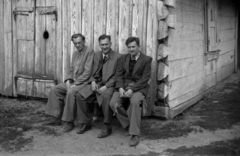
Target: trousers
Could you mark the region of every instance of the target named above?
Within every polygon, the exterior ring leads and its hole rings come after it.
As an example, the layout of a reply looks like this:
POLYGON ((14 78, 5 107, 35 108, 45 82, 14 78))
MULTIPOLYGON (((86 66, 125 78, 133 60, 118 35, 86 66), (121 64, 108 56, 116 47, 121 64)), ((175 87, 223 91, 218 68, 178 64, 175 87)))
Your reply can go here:
POLYGON ((76 94, 77 109, 77 113, 79 117, 78 118, 78 123, 87 124, 85 123, 90 123, 91 119, 91 117, 88 111, 88 104, 91 103, 96 100, 96 98, 100 99, 102 100, 97 100, 100 106, 102 106, 102 110, 103 112, 104 118, 103 122, 106 124, 111 124, 113 113, 114 112, 110 109, 110 105, 109 105, 114 89, 113 87, 109 87, 111 88, 107 88, 101 95, 98 95, 98 93, 93 92, 89 97, 85 98, 79 93, 76 94))
POLYGON ((120 122, 123 128, 125 128, 129 126, 129 134, 132 135, 140 135, 140 130, 141 114, 142 108, 141 104, 145 97, 141 92, 135 92, 130 99, 128 98, 121 98, 119 92, 114 92, 114 93, 110 102, 110 106, 113 111, 116 112, 116 116, 120 122), (126 111, 124 104, 125 105, 127 104, 129 103, 130 103, 129 106, 126 111))
POLYGON ((46 104, 45 114, 46 114, 59 118, 63 121, 69 122, 73 122, 76 116, 76 93, 84 87, 84 85, 78 85, 68 89, 68 91, 65 83, 64 83, 52 87, 49 94, 48 99, 47 106, 46 104))

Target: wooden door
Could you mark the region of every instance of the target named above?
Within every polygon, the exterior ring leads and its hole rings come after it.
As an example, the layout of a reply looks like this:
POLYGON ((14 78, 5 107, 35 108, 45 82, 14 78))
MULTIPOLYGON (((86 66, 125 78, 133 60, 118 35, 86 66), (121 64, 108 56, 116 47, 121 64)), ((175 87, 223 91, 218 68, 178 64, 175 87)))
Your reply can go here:
MULTIPOLYGON (((26 96, 46 98, 48 94, 51 87, 56 83, 55 81, 56 69, 55 65, 56 45, 56 29, 57 13, 53 4, 49 6, 45 0, 19 0, 14 2, 13 8, 14 22, 14 53, 16 53, 16 63, 15 86, 16 94, 26 96)), ((51 3, 51 0, 47 1, 51 3)))
POLYGON ((15 89, 17 93, 18 94, 22 95, 31 96, 33 92, 32 87, 33 89, 33 80, 32 78, 34 74, 34 19, 34 1, 22 0, 18 0, 20 1, 14 1, 13 6, 13 18, 14 16, 13 24, 14 28, 13 31, 13 36, 14 40, 13 45, 13 52, 15 57, 16 55, 15 61, 13 62, 15 69, 15 89))
POLYGON ((57 12, 54 5, 56 1, 52 0, 37 0, 36 3, 36 29, 35 50, 35 80, 34 87, 35 91, 33 96, 38 97, 47 97, 51 87, 52 86, 54 85, 54 80, 56 79, 55 74, 56 76, 56 28, 57 16, 57 12))

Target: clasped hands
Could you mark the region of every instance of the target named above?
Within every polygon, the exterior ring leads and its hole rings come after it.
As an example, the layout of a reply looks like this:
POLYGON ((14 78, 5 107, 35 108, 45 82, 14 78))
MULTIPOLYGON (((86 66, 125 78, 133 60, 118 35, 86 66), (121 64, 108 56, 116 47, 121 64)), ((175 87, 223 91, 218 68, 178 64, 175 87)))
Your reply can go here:
POLYGON ((119 93, 121 98, 131 98, 132 94, 133 94, 133 90, 132 89, 128 89, 126 92, 123 88, 119 88, 119 93))
POLYGON ((103 86, 99 88, 98 84, 94 81, 92 81, 91 86, 92 91, 94 91, 100 94, 104 92, 107 88, 106 86, 103 86))

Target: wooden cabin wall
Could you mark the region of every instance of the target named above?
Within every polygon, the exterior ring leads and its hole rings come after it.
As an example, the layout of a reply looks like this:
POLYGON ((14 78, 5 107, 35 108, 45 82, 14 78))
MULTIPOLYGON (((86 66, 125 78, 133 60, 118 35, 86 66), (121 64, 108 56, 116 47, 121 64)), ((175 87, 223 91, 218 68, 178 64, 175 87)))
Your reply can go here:
MULTIPOLYGON (((8 96, 17 96, 20 91, 23 95, 46 98, 51 86, 54 84, 49 80, 42 81, 41 78, 44 77, 44 73, 48 75, 54 75, 54 79, 58 81, 58 83, 62 83, 65 78, 71 62, 71 56, 75 48, 71 41, 71 36, 75 33, 82 33, 86 38, 86 45, 92 47, 95 51, 99 51, 98 41, 98 37, 103 34, 109 34, 112 38, 112 49, 122 54, 128 53, 125 43, 126 39, 131 36, 135 36, 140 37, 141 51, 153 58, 152 67, 152 86, 150 90, 150 102, 154 103, 156 95, 156 64, 157 42, 157 4, 158 0, 17 0, 0 0, 0 55, 0 94, 8 96), (34 28, 34 38, 24 38, 24 42, 34 43, 34 52, 28 53, 28 45, 24 45, 22 41, 17 35, 22 32, 17 22, 21 22, 21 19, 27 19, 33 16, 31 28, 34 28), (13 79, 19 72, 19 61, 21 62, 22 58, 26 60, 23 64, 24 70, 29 61, 34 64, 31 70, 33 74, 29 74, 30 78, 18 78, 16 87, 13 79), (12 12, 18 8, 23 9, 25 3, 34 4, 33 11, 29 12, 28 17, 21 12, 15 17, 12 12), (42 10, 51 8, 52 5, 57 11, 57 16, 52 14, 44 14, 42 10), (48 30, 50 35, 48 39, 44 40, 42 38, 44 30, 48 30), (23 55, 17 46, 20 41, 24 52, 23 55), (30 79, 37 74, 41 76, 37 78, 37 81, 30 79), (18 85, 22 85, 20 89, 17 88, 18 85), (31 85, 30 89, 27 85, 31 85), (31 55, 34 59, 30 58, 31 55)), ((33 6, 27 5, 28 9, 33 6)), ((28 70, 23 72, 28 74, 28 70)))
POLYGON ((179 105, 203 92, 204 84, 204 74, 205 76, 204 67, 204 5, 204 0, 176 0, 176 24, 175 29, 172 29, 169 34, 168 44, 169 50, 169 54, 168 58, 169 62, 169 86, 168 107, 171 109, 179 105))
POLYGON ((236 4, 231 1, 226 1, 223 0, 219 1, 219 28, 220 44, 219 49, 221 50, 220 53, 216 66, 217 74, 217 82, 219 82, 227 77, 231 74, 233 73, 234 69, 235 50, 236 50, 235 44, 237 36, 236 28, 236 24, 237 16, 236 18, 237 13, 236 8, 236 4))

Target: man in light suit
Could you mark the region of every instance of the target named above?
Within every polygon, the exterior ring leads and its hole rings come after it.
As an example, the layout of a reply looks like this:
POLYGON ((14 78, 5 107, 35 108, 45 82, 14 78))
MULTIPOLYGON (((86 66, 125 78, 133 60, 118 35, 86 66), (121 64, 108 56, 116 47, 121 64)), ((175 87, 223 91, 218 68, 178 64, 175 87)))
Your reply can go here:
POLYGON ((76 97, 77 103, 77 113, 79 117, 78 121, 82 126, 77 131, 78 134, 81 134, 91 129, 91 122, 90 124, 91 119, 88 113, 88 108, 87 104, 93 102, 97 97, 98 104, 102 106, 103 111, 105 128, 102 130, 98 136, 98 138, 103 138, 108 136, 112 133, 111 122, 113 113, 109 106, 110 101, 113 93, 115 89, 115 78, 114 76, 116 69, 117 62, 121 55, 111 49, 111 37, 108 35, 101 35, 99 38, 99 44, 101 51, 96 53, 94 57, 93 72, 91 77, 89 81, 89 84, 79 91, 76 97))
POLYGON ((53 87, 51 89, 46 107, 45 114, 52 116, 52 119, 44 124, 47 125, 61 125, 61 120, 65 122, 65 124, 63 127, 63 132, 71 131, 74 127, 73 123, 75 118, 76 112, 76 107, 75 98, 76 92, 85 86, 91 75, 92 71, 92 67, 94 55, 94 51, 85 45, 85 37, 81 34, 74 34, 71 39, 73 43, 77 50, 72 54, 72 60, 68 74, 63 84, 60 84, 53 87))
POLYGON ((122 56, 117 65, 117 70, 115 75, 116 79, 116 85, 115 87, 117 91, 114 93, 110 102, 110 106, 114 111, 117 117, 121 124, 129 133, 131 135, 130 146, 134 146, 138 145, 140 138, 139 139, 140 133, 140 126, 141 118, 142 102, 147 95, 148 89, 148 82, 150 78, 152 58, 141 53, 139 49, 140 45, 139 38, 135 37, 130 37, 126 40, 126 44, 129 53, 122 56), (126 111, 125 109, 126 105, 129 105, 126 111))

